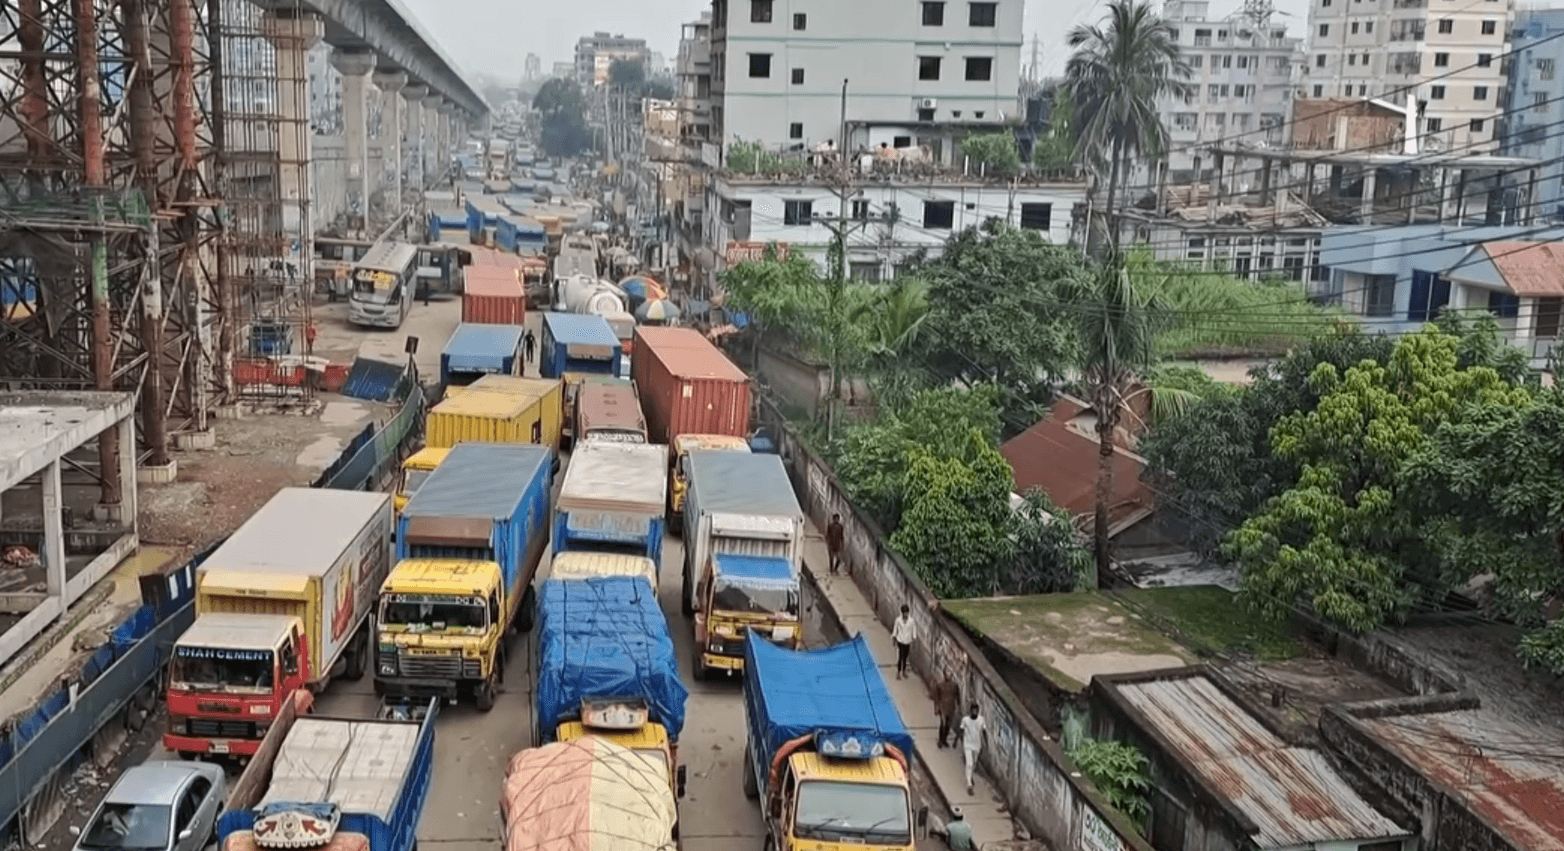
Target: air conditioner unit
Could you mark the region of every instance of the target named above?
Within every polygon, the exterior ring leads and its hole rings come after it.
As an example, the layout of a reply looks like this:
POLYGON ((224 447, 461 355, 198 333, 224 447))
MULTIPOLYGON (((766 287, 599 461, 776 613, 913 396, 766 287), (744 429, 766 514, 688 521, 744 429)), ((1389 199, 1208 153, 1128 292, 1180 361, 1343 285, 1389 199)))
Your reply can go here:
POLYGON ((923 109, 933 109, 937 107, 937 99, 933 98, 923 98, 918 101, 918 108, 923 109))

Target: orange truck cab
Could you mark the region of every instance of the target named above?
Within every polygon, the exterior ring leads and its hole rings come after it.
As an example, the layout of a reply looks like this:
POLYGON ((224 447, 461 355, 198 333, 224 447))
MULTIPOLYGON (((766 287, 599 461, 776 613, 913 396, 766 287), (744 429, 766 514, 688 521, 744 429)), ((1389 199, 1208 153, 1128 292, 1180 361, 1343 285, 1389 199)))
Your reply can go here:
POLYGON ((313 701, 306 687, 311 679, 309 649, 300 618, 285 615, 214 613, 202 617, 176 641, 170 663, 167 701, 169 724, 162 743, 182 756, 206 755, 247 757, 255 754, 271 723, 289 699, 313 701))

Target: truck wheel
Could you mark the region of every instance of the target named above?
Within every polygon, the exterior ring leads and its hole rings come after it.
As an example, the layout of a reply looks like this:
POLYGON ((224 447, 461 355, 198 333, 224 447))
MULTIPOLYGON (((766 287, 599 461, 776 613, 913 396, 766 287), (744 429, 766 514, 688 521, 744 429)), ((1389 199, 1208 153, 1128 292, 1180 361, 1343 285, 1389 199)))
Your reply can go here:
POLYGON ((486 680, 475 690, 475 706, 481 712, 488 712, 493 709, 496 695, 493 680, 486 680))
POLYGON ((534 627, 536 611, 536 596, 534 587, 529 585, 525 592, 517 613, 517 622, 520 632, 528 632, 534 627))
POLYGON ((707 679, 707 674, 706 667, 702 659, 701 649, 697 646, 692 655, 692 678, 697 681, 703 681, 707 679))
POLYGON ((694 614, 694 607, 691 602, 692 590, 691 591, 690 570, 687 563, 684 567, 681 585, 680 605, 683 614, 688 617, 694 614))
POLYGON ((763 851, 776 851, 776 841, 772 835, 768 832, 764 840, 763 851))
POLYGON ((369 651, 369 637, 366 624, 365 631, 348 650, 345 669, 343 678, 349 681, 359 681, 366 673, 369 651))
POLYGON ((741 771, 742 777, 742 787, 745 797, 751 800, 759 799, 758 783, 755 774, 750 746, 746 743, 741 771))

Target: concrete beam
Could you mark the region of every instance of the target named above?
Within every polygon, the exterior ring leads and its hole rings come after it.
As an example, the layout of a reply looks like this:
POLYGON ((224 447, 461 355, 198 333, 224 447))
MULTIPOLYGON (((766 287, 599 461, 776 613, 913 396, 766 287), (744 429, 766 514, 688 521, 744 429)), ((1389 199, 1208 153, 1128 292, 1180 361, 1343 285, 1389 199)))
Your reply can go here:
POLYGON ((0 393, 0 492, 44 470, 66 453, 94 440, 99 433, 132 416, 135 409, 135 394, 120 392, 80 392, 17 391, 0 393))

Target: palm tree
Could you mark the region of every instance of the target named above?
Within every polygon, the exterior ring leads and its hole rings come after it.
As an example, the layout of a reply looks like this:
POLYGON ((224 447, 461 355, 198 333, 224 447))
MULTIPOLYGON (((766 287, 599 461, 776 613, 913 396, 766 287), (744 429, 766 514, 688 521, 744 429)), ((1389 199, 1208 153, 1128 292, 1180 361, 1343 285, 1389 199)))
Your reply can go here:
POLYGON ((1098 473, 1095 498, 1094 541, 1099 587, 1106 580, 1109 567, 1109 505, 1113 489, 1114 434, 1120 423, 1127 398, 1142 375, 1157 362, 1156 335, 1171 323, 1173 315, 1150 288, 1136 288, 1122 257, 1110 253, 1091 277, 1067 286, 1065 294, 1073 320, 1081 358, 1080 378, 1097 418, 1095 427, 1099 442, 1098 473))
POLYGON ((920 371, 923 367, 919 355, 921 339, 927 335, 922 331, 929 311, 927 283, 919 278, 902 276, 883 286, 874 288, 869 297, 855 306, 850 316, 851 321, 863 330, 865 364, 877 379, 876 395, 883 403, 927 384, 920 371))
POLYGON ((1185 82, 1193 72, 1181 56, 1173 31, 1147 3, 1133 0, 1111 0, 1103 24, 1075 27, 1067 37, 1074 52, 1067 64, 1065 88, 1075 110, 1071 130, 1077 155, 1093 168, 1109 167, 1106 213, 1110 250, 1117 249, 1119 238, 1116 203, 1120 194, 1120 179, 1129 176, 1131 161, 1141 156, 1156 158, 1166 154, 1166 133, 1157 111, 1158 100, 1167 97, 1187 98, 1195 89, 1185 82))

